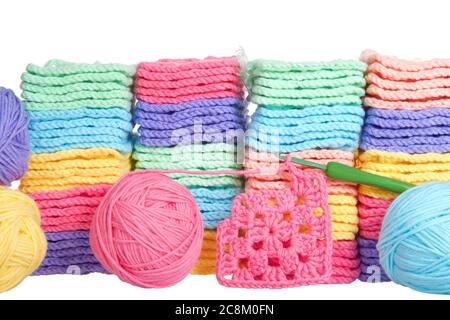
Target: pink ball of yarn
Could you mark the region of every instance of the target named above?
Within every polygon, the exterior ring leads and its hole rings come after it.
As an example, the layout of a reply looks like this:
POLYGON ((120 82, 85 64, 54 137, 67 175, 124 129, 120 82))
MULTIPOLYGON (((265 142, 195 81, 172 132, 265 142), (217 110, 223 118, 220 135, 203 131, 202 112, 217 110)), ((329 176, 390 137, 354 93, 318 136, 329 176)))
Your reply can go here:
POLYGON ((203 225, 200 211, 192 195, 187 188, 164 175, 146 171, 137 171, 124 176, 109 190, 100 204, 93 219, 90 232, 90 241, 93 252, 102 265, 110 272, 117 275, 120 279, 134 285, 146 288, 160 288, 174 285, 186 277, 190 272, 199 258, 202 246, 203 236, 203 225))

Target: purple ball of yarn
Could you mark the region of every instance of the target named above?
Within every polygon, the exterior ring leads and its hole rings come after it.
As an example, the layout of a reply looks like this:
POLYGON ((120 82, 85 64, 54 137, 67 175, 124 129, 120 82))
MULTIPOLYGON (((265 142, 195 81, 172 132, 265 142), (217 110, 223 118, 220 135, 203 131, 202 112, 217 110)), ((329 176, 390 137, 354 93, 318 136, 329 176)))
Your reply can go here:
POLYGON ((10 185, 12 181, 20 179, 26 171, 28 166, 28 159, 30 151, 30 147, 28 131, 28 126, 29 122, 27 113, 25 111, 19 98, 11 90, 0 87, 0 185, 10 185))

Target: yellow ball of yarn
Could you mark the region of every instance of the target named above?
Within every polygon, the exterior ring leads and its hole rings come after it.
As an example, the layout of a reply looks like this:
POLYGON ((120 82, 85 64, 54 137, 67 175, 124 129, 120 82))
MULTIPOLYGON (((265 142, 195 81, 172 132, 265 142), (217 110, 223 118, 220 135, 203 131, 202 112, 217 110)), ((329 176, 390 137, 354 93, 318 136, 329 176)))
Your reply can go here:
POLYGON ((0 293, 11 289, 17 285, 25 278, 38 268, 45 256, 47 249, 47 242, 44 233, 40 227, 41 220, 39 210, 33 199, 18 191, 11 190, 4 187, 0 187, 0 293))

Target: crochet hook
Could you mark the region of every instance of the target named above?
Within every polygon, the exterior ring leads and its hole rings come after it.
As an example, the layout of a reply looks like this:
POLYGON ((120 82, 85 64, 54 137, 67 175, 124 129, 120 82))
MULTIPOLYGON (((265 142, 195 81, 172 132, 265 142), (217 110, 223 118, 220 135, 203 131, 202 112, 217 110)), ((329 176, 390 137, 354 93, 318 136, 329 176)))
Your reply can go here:
MULTIPOLYGON (((336 162, 330 162, 326 165, 324 165, 314 162, 292 157, 291 160, 294 163, 309 167, 320 169, 324 171, 328 177, 338 180, 377 187, 397 193, 401 193, 415 186, 415 185, 397 180, 380 176, 359 170, 349 166, 336 162)), ((285 160, 286 156, 280 155, 280 159, 285 160)))

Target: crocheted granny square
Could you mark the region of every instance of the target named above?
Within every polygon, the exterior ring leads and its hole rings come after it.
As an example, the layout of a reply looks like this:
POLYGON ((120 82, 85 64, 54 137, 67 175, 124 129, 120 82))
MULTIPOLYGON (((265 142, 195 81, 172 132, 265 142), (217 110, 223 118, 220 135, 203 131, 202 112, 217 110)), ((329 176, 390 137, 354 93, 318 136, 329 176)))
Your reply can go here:
POLYGON ((331 273, 332 240, 330 211, 327 202, 327 189, 325 177, 317 173, 303 173, 290 164, 287 168, 291 174, 291 188, 279 190, 263 190, 241 194, 234 199, 231 218, 223 221, 217 229, 217 278, 220 284, 231 287, 254 288, 281 288, 322 283, 330 277, 331 273))

